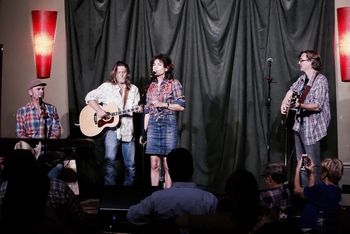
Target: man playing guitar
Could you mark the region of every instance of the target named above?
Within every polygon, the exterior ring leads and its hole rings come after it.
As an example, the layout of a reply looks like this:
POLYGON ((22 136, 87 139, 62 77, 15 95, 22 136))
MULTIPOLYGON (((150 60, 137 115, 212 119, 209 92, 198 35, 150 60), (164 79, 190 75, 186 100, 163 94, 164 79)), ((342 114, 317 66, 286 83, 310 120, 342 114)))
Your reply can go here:
MULTIPOLYGON (((316 51, 307 50, 300 52, 298 61, 301 71, 304 72, 292 85, 282 101, 281 108, 281 113, 286 114, 290 107, 290 101, 293 93, 298 93, 300 95, 295 104, 295 108, 298 109, 298 113, 293 125, 293 131, 295 143, 295 150, 297 159, 300 160, 303 154, 307 154, 315 164, 316 168, 316 181, 319 181, 320 177, 319 171, 320 163, 320 140, 327 135, 327 130, 330 120, 330 110, 328 84, 327 78, 319 72, 321 65, 320 56, 316 51)), ((308 173, 306 170, 301 173, 302 185, 307 185, 308 173)))
MULTIPOLYGON (((109 115, 109 110, 104 109, 104 106, 113 104, 115 106, 120 110, 132 109, 134 107, 139 103, 140 99, 138 88, 130 82, 129 71, 129 67, 126 63, 118 61, 114 66, 110 75, 110 79, 105 82, 95 89, 88 93, 85 99, 86 103, 96 112, 94 118, 99 119, 107 118, 109 115)), ((121 145, 122 152, 126 173, 123 185, 126 186, 131 186, 134 184, 135 174, 135 144, 134 139, 133 112, 131 112, 120 116, 120 121, 110 121, 115 122, 115 126, 107 126, 105 133, 105 166, 104 185, 115 185, 117 172, 116 169, 116 159, 118 151, 118 146, 121 145)))

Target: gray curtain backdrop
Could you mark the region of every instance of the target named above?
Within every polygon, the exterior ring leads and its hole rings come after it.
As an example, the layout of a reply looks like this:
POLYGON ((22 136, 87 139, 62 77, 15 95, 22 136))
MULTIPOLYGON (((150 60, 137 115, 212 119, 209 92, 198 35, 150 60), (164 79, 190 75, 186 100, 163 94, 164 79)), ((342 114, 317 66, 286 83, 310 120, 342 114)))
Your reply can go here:
MULTIPOLYGON (((245 168, 251 171, 258 177, 267 161, 267 134, 270 129, 271 137, 271 161, 286 160, 291 164, 292 142, 287 141, 285 130, 280 126, 279 106, 290 84, 300 75, 297 57, 301 50, 312 49, 319 51, 324 65, 322 71, 329 80, 332 115, 331 125, 327 136, 322 143, 322 155, 337 156, 334 61, 334 2, 327 0, 117 0, 65 0, 67 29, 69 100, 72 138, 81 136, 77 123, 80 110, 85 106, 84 98, 88 91, 95 88, 109 78, 109 73, 117 59, 129 63, 134 84, 138 86, 142 94, 149 79, 149 63, 152 56, 162 53, 171 57, 175 66, 175 76, 183 84, 187 105, 185 111, 178 115, 179 145, 188 149, 193 153, 195 164, 194 180, 215 192, 221 191, 227 177, 237 168, 245 168), (270 127, 267 122, 268 68, 266 60, 272 57, 271 74, 271 116, 270 127)), ((146 167, 146 177, 150 173, 146 167)), ((96 137, 97 142, 102 137, 96 137)))

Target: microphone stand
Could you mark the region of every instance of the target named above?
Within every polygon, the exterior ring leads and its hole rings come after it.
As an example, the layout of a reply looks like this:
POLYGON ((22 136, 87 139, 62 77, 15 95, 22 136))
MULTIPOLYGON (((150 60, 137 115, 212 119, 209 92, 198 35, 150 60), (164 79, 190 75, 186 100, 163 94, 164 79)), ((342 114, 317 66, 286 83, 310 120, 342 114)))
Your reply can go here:
POLYGON ((43 118, 44 122, 44 139, 45 139, 49 138, 47 136, 47 122, 48 114, 47 116, 45 105, 41 97, 39 100, 41 111, 41 117, 43 118))
MULTIPOLYGON (((144 128, 144 120, 145 116, 144 111, 144 107, 146 104, 146 97, 148 88, 151 82, 152 81, 148 81, 146 78, 141 80, 141 89, 142 91, 140 96, 140 100, 138 104, 142 106, 141 121, 140 125, 141 129, 141 135, 143 134, 144 128)), ((140 152, 142 168, 142 178, 144 182, 143 187, 145 189, 147 188, 146 181, 145 163, 145 155, 146 157, 145 151, 146 143, 142 143, 144 144, 141 144, 142 148, 141 152, 140 152)))
POLYGON ((271 93, 271 85, 272 81, 271 74, 271 66, 272 60, 270 57, 268 60, 267 58, 268 66, 268 75, 266 79, 267 79, 268 83, 268 94, 266 102, 267 112, 267 147, 266 145, 267 151, 267 160, 269 163, 271 159, 270 154, 271 156, 270 137, 271 133, 270 132, 270 128, 271 110, 271 100, 272 102, 271 93))

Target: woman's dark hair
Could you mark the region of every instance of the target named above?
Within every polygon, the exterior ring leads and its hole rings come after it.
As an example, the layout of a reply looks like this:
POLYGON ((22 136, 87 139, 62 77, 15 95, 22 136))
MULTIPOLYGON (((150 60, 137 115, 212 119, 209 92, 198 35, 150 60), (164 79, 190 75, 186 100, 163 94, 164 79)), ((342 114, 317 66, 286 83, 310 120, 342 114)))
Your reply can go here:
POLYGON ((113 67, 113 68, 110 74, 110 79, 107 81, 113 83, 113 84, 117 84, 116 75, 118 68, 122 66, 126 68, 127 72, 127 76, 125 82, 127 91, 128 90, 130 90, 131 86, 130 75, 130 71, 129 67, 126 63, 121 61, 117 61, 113 67))
POLYGON ((152 80, 156 79, 156 77, 154 73, 153 72, 153 65, 155 61, 156 60, 157 60, 161 61, 164 65, 165 68, 167 68, 167 70, 165 73, 165 79, 170 80, 174 79, 173 70, 174 72, 174 66, 170 58, 165 56, 161 54, 160 54, 158 55, 157 55, 152 58, 150 63, 151 79, 152 80))
POLYGON ((321 59, 320 55, 316 51, 310 50, 305 50, 300 52, 298 58, 300 59, 302 55, 303 54, 305 53, 308 60, 311 61, 312 68, 318 71, 321 69, 321 59))

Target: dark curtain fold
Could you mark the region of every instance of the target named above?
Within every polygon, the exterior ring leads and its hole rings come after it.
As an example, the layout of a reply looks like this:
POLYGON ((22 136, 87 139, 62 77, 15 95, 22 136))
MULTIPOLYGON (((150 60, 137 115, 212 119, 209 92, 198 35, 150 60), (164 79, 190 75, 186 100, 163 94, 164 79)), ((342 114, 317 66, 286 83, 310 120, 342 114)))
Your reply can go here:
POLYGON ((191 150, 194 156, 196 170, 194 180, 214 191, 221 191, 226 179, 232 171, 238 168, 245 168, 253 172, 258 176, 267 160, 267 131, 271 133, 271 160, 282 160, 286 157, 285 130, 280 127, 279 107, 282 99, 289 86, 300 74, 297 59, 298 53, 305 49, 314 49, 320 52, 324 64, 322 72, 326 75, 329 81, 332 112, 331 126, 327 137, 322 144, 323 153, 336 155, 336 119, 333 41, 334 35, 334 2, 326 0, 197 0, 120 0, 116 1, 100 0, 65 0, 67 32, 69 101, 72 137, 80 136, 79 129, 74 125, 78 120, 79 112, 85 105, 84 98, 88 91, 96 87, 108 78, 113 64, 118 60, 123 60, 130 65, 133 81, 143 93, 149 77, 149 61, 154 54, 162 53, 170 56, 175 66, 175 75, 183 85, 187 103, 185 111, 179 114, 179 123, 180 145, 191 150), (267 107, 268 73, 267 58, 272 58, 271 75, 271 127, 267 122, 267 107))

